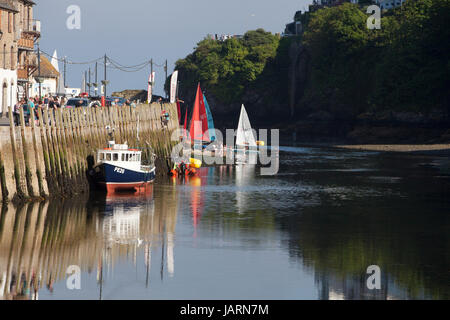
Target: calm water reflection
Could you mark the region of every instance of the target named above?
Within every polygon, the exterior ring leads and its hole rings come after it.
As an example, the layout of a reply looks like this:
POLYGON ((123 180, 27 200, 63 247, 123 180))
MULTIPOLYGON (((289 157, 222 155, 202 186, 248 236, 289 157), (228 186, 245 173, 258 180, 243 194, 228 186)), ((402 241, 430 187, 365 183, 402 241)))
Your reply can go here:
POLYGON ((202 169, 200 176, 184 182, 168 181, 157 184, 145 195, 131 197, 124 195, 106 199, 102 196, 28 205, 16 208, 11 205, 2 208, 0 220, 0 299, 307 299, 381 299, 450 298, 450 243, 449 239, 450 183, 448 159, 413 155, 393 155, 312 148, 283 148, 280 157, 280 174, 274 177, 261 177, 257 166, 218 167, 202 169), (366 268, 378 264, 382 271, 382 290, 370 292, 366 286, 366 268), (79 265, 82 271, 81 290, 67 290, 65 270, 72 265, 79 265))

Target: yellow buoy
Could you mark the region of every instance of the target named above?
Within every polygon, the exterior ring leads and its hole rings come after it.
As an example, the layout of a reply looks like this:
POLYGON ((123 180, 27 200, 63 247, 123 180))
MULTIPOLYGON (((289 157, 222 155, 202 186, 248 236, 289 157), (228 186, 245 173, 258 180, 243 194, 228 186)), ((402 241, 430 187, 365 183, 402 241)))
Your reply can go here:
POLYGON ((190 161, 191 166, 195 168, 196 169, 200 169, 202 166, 202 161, 197 159, 191 158, 190 161))
POLYGON ((260 146, 265 146, 265 142, 263 141, 257 141, 257 145, 260 146))

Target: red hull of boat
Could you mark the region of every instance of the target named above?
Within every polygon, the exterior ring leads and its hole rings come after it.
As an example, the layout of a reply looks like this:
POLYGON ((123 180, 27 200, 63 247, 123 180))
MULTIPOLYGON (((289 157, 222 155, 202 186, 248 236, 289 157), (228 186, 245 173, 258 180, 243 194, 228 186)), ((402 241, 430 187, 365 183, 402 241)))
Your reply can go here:
POLYGON ((107 193, 114 193, 124 191, 145 192, 147 188, 153 184, 153 182, 148 182, 144 183, 140 182, 142 183, 128 183, 130 184, 124 183, 100 183, 99 185, 106 189, 107 193))

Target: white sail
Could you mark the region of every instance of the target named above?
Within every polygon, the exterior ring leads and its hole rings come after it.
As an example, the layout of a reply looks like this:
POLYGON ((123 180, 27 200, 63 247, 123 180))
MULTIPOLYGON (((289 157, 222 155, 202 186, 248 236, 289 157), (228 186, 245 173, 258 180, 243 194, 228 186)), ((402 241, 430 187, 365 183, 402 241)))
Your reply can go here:
POLYGON ((256 148, 257 146, 256 139, 252 128, 250 122, 248 115, 244 106, 243 104, 242 107, 237 132, 237 136, 236 145, 238 148, 241 147, 251 147, 256 148))
POLYGON ((55 50, 52 57, 51 62, 52 66, 55 68, 58 73, 59 71, 59 62, 57 52, 57 50, 55 50))
POLYGON ((53 66, 59 74, 58 81, 57 79, 57 84, 56 93, 61 93, 65 91, 61 89, 64 88, 64 82, 63 75, 61 75, 59 68, 59 61, 57 51, 55 49, 51 60, 52 67, 53 66))

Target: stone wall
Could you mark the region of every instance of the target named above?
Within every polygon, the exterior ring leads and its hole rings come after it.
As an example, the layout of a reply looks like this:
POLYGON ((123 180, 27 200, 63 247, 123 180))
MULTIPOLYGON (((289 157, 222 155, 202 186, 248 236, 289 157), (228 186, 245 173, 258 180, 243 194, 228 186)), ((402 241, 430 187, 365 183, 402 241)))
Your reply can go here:
POLYGON ((39 111, 39 116, 27 126, 23 111, 20 116, 20 126, 14 126, 10 113, 10 127, 0 127, 0 174, 1 190, 0 194, 2 201, 34 199, 41 199, 49 196, 68 195, 88 191, 89 185, 85 175, 95 160, 97 150, 106 146, 111 131, 114 139, 118 143, 127 143, 134 148, 139 148, 143 150, 143 158, 149 157, 152 150, 159 158, 157 170, 161 172, 166 170, 169 163, 169 159, 173 143, 170 140, 172 131, 178 127, 177 108, 175 104, 152 104, 150 105, 139 105, 135 108, 125 107, 73 109, 58 110, 55 112, 39 111), (162 110, 168 111, 171 119, 167 128, 163 128, 160 117, 162 110))

